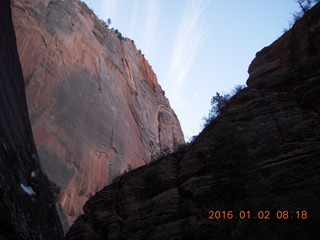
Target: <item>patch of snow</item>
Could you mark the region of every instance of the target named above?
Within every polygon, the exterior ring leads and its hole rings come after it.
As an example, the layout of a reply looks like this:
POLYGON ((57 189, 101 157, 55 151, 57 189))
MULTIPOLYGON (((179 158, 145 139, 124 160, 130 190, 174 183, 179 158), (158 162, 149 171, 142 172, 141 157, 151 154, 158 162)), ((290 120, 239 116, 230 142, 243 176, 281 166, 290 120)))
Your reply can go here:
POLYGON ((31 196, 32 195, 36 195, 36 194, 30 186, 28 187, 21 183, 20 185, 21 187, 24 191, 25 192, 31 196))
POLYGON ((33 170, 31 173, 31 177, 33 178, 37 175, 36 174, 33 170))

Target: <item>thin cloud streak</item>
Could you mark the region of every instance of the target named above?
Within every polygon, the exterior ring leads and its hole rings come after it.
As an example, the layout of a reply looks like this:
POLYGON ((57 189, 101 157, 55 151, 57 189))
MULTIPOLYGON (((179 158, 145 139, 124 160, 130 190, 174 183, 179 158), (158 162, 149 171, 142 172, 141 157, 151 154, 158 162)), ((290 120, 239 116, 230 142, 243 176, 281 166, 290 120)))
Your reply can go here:
POLYGON ((173 105, 178 102, 180 95, 181 87, 190 68, 191 67, 197 52, 202 44, 206 37, 206 32, 202 23, 201 25, 201 16, 205 8, 204 2, 199 0, 190 0, 187 5, 186 9, 180 22, 179 28, 176 35, 173 53, 171 57, 171 68, 170 72, 169 79, 174 82, 174 87, 172 93, 171 100, 173 105))
POLYGON ((154 39, 156 35, 157 25, 159 20, 161 8, 160 2, 158 1, 150 1, 148 2, 147 11, 147 15, 146 20, 143 37, 143 43, 142 45, 145 52, 147 53, 151 52, 152 44, 154 39))
POLYGON ((111 18, 109 19, 114 20, 116 15, 117 15, 116 12, 117 4, 117 0, 105 0, 107 1, 102 1, 102 6, 101 6, 104 11, 103 17, 107 19, 107 18, 111 18))
POLYGON ((132 12, 131 20, 130 24, 130 28, 128 36, 133 36, 136 26, 138 13, 139 7, 138 0, 134 0, 134 4, 132 12))

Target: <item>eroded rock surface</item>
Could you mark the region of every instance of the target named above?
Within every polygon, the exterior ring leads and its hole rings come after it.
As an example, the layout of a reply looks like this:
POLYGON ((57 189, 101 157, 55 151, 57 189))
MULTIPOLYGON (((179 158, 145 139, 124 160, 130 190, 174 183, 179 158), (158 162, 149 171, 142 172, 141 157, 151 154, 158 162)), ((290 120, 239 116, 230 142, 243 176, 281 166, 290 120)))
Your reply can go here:
POLYGON ((317 4, 283 36, 268 47, 259 52, 249 68, 248 87, 242 90, 231 99, 218 117, 210 123, 192 144, 151 164, 134 170, 125 175, 116 183, 106 187, 90 199, 84 206, 84 215, 78 218, 67 234, 67 239, 189 239, 272 239, 276 240, 293 239, 319 239, 320 193, 320 119, 319 111, 320 103, 320 4, 317 4), (220 211, 220 215, 213 215, 214 220, 209 219, 209 210, 220 211), (239 211, 245 211, 243 215, 239 215, 239 211))
POLYGON ((18 48, 25 80, 28 105, 33 132, 41 163, 49 177, 53 181, 61 188, 60 203, 68 215, 70 221, 81 214, 83 205, 88 198, 109 183, 123 171, 143 165, 163 152, 172 151, 184 141, 179 122, 162 90, 152 69, 142 54, 138 51, 131 40, 120 40, 115 33, 104 27, 102 23, 86 5, 78 1, 12 0, 14 22, 18 48))
POLYGON ((33 140, 27 107, 23 78, 16 45, 16 41, 11 17, 10 0, 2 0, 0 3, 0 75, 0 240, 16 239, 27 240, 56 240, 63 239, 63 233, 55 207, 54 197, 50 191, 50 187, 49 182, 41 170, 36 148, 33 140))

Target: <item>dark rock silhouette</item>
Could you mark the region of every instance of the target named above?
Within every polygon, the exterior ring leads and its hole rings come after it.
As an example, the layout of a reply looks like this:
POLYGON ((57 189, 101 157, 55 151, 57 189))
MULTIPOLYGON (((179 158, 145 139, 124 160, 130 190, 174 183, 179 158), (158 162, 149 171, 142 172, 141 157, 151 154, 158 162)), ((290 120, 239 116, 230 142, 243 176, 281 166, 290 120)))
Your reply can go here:
POLYGON ((84 206, 84 214, 78 218, 65 237, 69 240, 78 239, 200 239, 271 239, 275 240, 294 239, 320 239, 320 114, 320 4, 317 4, 286 33, 271 45, 258 53, 249 68, 250 77, 247 82, 247 87, 231 98, 218 117, 212 121, 192 143, 176 152, 148 165, 134 170, 122 176, 119 181, 106 187, 90 199, 84 206))
POLYGON ((49 182, 43 173, 40 167, 36 148, 33 139, 27 108, 24 84, 20 63, 16 46, 16 40, 11 17, 10 0, 2 0, 0 3, 0 75, 0 239, 43 240, 56 240, 63 239, 62 230, 56 210, 53 196, 49 189, 51 188, 49 182))

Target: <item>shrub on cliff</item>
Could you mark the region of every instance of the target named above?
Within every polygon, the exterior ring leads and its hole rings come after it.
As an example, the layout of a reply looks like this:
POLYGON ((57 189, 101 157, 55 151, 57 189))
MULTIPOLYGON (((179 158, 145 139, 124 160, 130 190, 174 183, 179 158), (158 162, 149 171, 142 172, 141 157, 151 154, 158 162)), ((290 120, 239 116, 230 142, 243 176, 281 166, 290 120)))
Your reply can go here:
POLYGON ((120 32, 117 34, 117 37, 121 40, 125 39, 124 38, 120 32))
POLYGON ((305 13, 313 7, 313 5, 319 2, 320 2, 320 0, 297 0, 294 2, 298 3, 302 13, 303 14, 305 13))
POLYGON ((320 2, 320 0, 296 0, 295 2, 299 5, 300 11, 292 13, 293 19, 292 21, 289 21, 289 25, 288 29, 286 28, 283 29, 283 32, 285 32, 289 30, 297 20, 299 20, 306 12, 312 8, 315 4, 320 2))
POLYGON ((211 102, 211 108, 209 111, 208 116, 204 117, 203 120, 204 122, 203 127, 205 127, 215 118, 220 114, 222 110, 229 100, 230 98, 230 94, 222 95, 218 92, 216 92, 216 95, 212 97, 211 102))
POLYGON ((216 95, 212 97, 211 102, 211 108, 209 111, 209 115, 203 118, 204 122, 203 126, 205 127, 215 118, 219 115, 220 115, 223 109, 227 104, 231 97, 237 93, 245 87, 242 85, 238 85, 228 94, 222 95, 218 92, 216 92, 216 95))
POLYGON ((111 24, 111 19, 109 18, 108 17, 107 21, 105 21, 102 19, 101 18, 102 25, 106 28, 108 28, 111 24))
POLYGON ((120 30, 112 28, 111 30, 115 33, 120 40, 125 40, 125 36, 124 38, 123 35, 122 36, 121 32, 118 31, 120 30))
POLYGON ((306 12, 312 8, 312 6, 318 2, 320 2, 320 0, 296 0, 295 2, 299 5, 300 11, 298 12, 292 13, 294 22, 290 24, 294 25, 293 24, 293 23, 300 19, 306 12))

